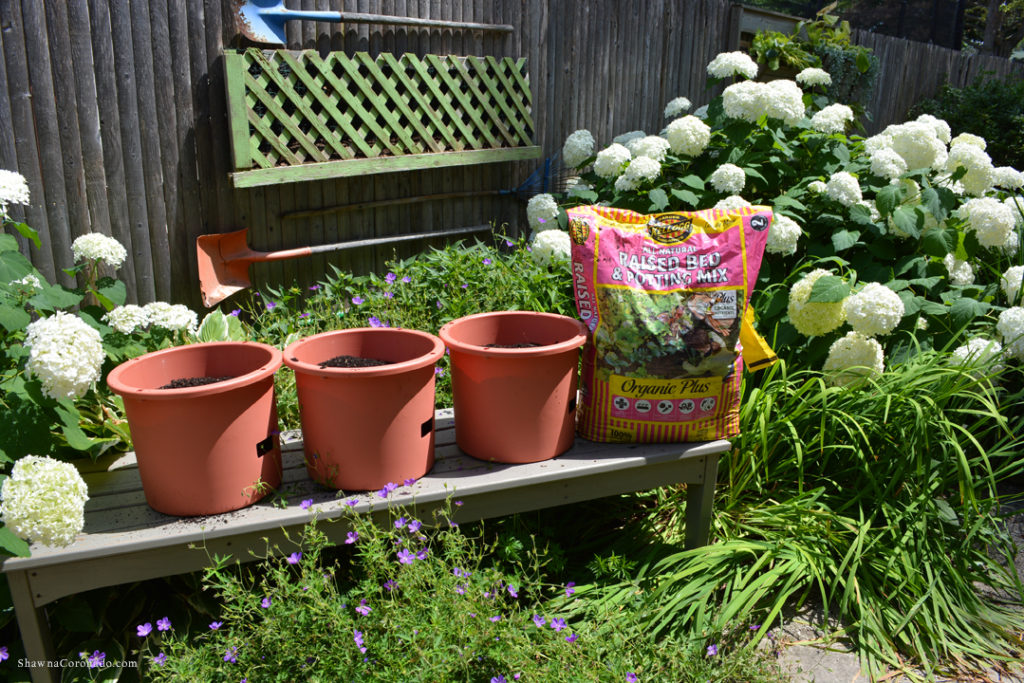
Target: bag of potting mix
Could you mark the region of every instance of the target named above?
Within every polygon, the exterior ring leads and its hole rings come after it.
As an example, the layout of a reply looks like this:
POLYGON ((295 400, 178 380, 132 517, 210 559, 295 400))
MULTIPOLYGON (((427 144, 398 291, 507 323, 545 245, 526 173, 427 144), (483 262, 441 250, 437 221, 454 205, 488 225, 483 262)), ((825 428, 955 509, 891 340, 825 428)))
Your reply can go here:
POLYGON ((743 341, 750 339, 758 363, 770 364, 775 358, 753 331, 748 303, 760 266, 773 213, 766 207, 643 215, 627 210, 596 206, 581 206, 567 210, 572 249, 572 268, 577 311, 592 333, 583 353, 578 431, 583 438, 605 442, 663 442, 700 441, 731 437, 738 433, 743 341))

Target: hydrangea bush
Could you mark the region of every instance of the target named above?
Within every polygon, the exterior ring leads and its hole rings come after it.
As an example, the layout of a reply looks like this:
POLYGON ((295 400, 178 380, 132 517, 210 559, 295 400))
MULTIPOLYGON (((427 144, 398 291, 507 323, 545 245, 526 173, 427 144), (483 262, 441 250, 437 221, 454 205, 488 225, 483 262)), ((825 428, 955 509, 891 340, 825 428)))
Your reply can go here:
MULTIPOLYGON (((889 360, 912 349, 954 349, 973 337, 1001 342, 1005 354, 1016 353, 1014 317, 997 327, 1000 314, 1019 300, 1023 254, 1019 248, 1024 220, 1023 175, 1014 168, 994 166, 979 135, 955 134, 945 122, 927 114, 868 137, 854 134, 854 111, 847 103, 831 102, 821 93, 831 80, 826 70, 808 67, 795 80, 755 81, 758 66, 746 54, 725 52, 707 66, 710 77, 729 81, 721 95, 690 116, 677 106, 666 108, 673 120, 656 135, 638 131, 595 145, 595 154, 574 165, 580 180, 561 204, 599 203, 646 213, 758 205, 771 207, 775 215, 753 304, 758 317, 757 327, 781 355, 803 367, 828 369, 836 383, 849 384, 851 364, 860 363, 867 376, 881 371, 889 360)), ((583 156, 577 141, 594 137, 583 129, 570 136, 572 161, 583 156)))
MULTIPOLYGON (((73 528, 72 518, 81 519, 81 503, 75 486, 54 487, 45 482, 57 481, 46 473, 60 470, 54 458, 65 460, 98 455, 112 448, 129 448, 130 436, 120 400, 108 390, 102 378, 118 363, 155 349, 200 339, 244 338, 245 334, 236 318, 228 322, 219 312, 209 315, 200 330, 197 314, 184 306, 155 301, 144 306, 127 304, 125 283, 100 274, 101 267, 116 269, 123 264, 128 252, 117 240, 96 232, 77 237, 71 247, 76 264, 70 273, 80 275, 83 285, 73 289, 49 282, 19 250, 18 237, 0 232, 0 413, 0 481, 5 485, 3 516, 4 526, 0 526, 0 552, 28 555, 27 540, 58 545, 69 541, 77 531, 59 532, 55 521, 31 521, 36 513, 28 511, 29 500, 34 510, 60 516, 67 529, 73 528), (6 479, 6 472, 28 472, 29 462, 38 476, 6 479), (63 488, 66 495, 58 500, 55 493, 63 488)), ((39 247, 38 234, 28 226, 10 219, 7 207, 31 201, 25 178, 11 170, 0 172, 0 221, 39 247)))

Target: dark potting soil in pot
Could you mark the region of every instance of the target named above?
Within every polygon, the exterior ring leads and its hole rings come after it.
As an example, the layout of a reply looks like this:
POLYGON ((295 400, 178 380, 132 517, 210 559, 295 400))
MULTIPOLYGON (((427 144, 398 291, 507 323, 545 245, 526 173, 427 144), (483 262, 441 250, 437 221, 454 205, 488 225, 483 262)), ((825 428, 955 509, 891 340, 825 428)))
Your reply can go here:
POLYGON ((384 360, 347 355, 339 355, 318 364, 320 368, 326 368, 330 367, 337 368, 347 368, 372 367, 393 364, 393 362, 384 360))
POLYGON ((488 348, 508 349, 519 348, 530 348, 543 346, 541 344, 532 342, 522 342, 524 343, 508 344, 486 344, 485 347, 488 348))
POLYGON ((206 385, 223 381, 235 378, 231 376, 212 377, 202 376, 198 377, 177 378, 165 385, 158 388, 161 389, 169 389, 188 388, 206 385))

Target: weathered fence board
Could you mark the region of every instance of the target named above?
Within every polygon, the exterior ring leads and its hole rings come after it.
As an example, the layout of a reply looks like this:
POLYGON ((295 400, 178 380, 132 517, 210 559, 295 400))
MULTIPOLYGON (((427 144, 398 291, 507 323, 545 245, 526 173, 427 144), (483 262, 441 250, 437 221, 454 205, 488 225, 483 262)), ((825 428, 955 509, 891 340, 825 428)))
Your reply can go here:
MULTIPOLYGON (((119 274, 128 283, 129 301, 145 303, 159 297, 200 306, 194 242, 200 234, 248 228, 252 247, 263 251, 403 233, 454 228, 491 222, 517 233, 524 214, 522 201, 540 188, 526 188, 519 198, 499 191, 516 189, 542 160, 511 161, 248 188, 233 188, 229 174, 232 164, 224 74, 224 49, 239 48, 229 3, 222 0, 41 0, 2 0, 0 12, 0 168, 20 171, 30 184, 32 205, 11 210, 39 231, 43 247, 24 249, 46 277, 73 284, 61 269, 71 266, 70 242, 78 235, 94 230, 115 236, 131 254, 119 274)), ((708 101, 706 63, 735 42, 735 11, 730 0, 653 0, 641 3, 591 0, 288 0, 291 8, 361 12, 514 26, 513 33, 287 21, 288 50, 381 54, 444 55, 526 59, 533 99, 534 141, 548 158, 557 153, 569 132, 587 127, 601 145, 628 130, 660 131, 664 125, 663 107, 673 97, 687 96, 696 107, 708 101)), ((963 86, 984 72, 1021 77, 1024 67, 992 57, 968 57, 951 50, 855 30, 853 40, 872 48, 880 59, 879 85, 868 108, 873 115, 869 133, 903 119, 910 104, 933 95, 944 81, 963 86)), ((394 254, 403 257, 441 240, 356 250, 254 266, 254 281, 307 286, 323 278, 330 265, 361 272, 381 267, 394 254)))

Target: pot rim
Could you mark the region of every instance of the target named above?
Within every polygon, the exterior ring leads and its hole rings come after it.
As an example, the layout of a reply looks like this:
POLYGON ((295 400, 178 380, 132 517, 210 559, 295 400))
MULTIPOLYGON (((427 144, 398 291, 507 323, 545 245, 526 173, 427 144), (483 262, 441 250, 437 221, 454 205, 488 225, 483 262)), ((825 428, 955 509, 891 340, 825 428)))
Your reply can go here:
POLYGON ((283 352, 283 363, 295 372, 323 377, 379 377, 399 374, 423 368, 437 363, 445 353, 445 343, 435 335, 419 330, 404 328, 380 327, 382 328, 362 327, 326 331, 296 341, 288 345, 283 352), (398 334, 416 337, 430 341, 432 346, 429 352, 409 360, 378 366, 347 368, 321 367, 317 364, 295 359, 297 349, 313 340, 329 336, 342 335, 351 335, 356 333, 376 335, 391 335, 398 334))
POLYGON ((218 341, 181 345, 148 353, 121 363, 107 374, 106 383, 111 390, 123 397, 170 400, 218 394, 253 384, 273 376, 282 364, 282 353, 279 349, 264 343, 252 341, 218 341), (196 349, 230 346, 257 347, 269 352, 269 360, 259 367, 245 374, 226 380, 199 386, 173 389, 143 388, 132 386, 122 380, 121 376, 133 366, 161 356, 183 353, 197 353, 196 349))
POLYGON ((586 343, 588 332, 586 325, 577 319, 559 314, 544 312, 509 310, 487 312, 469 315, 449 322, 441 327, 438 334, 449 348, 463 353, 494 358, 515 358, 549 356, 578 349, 586 343), (472 344, 455 338, 451 332, 462 323, 490 317, 531 317, 562 321, 577 328, 576 334, 566 340, 553 344, 535 347, 517 348, 496 348, 472 344))

